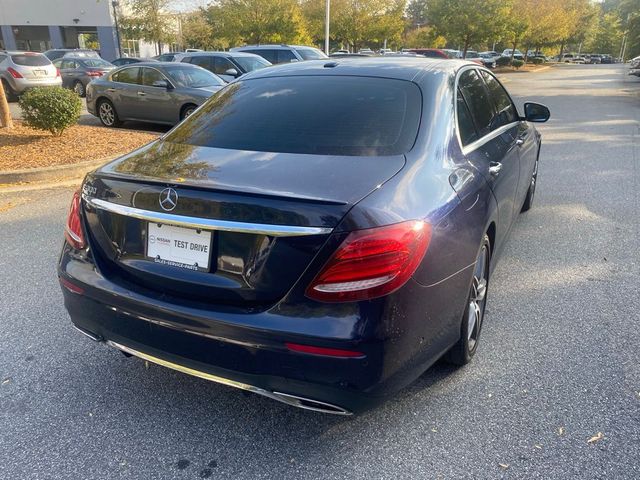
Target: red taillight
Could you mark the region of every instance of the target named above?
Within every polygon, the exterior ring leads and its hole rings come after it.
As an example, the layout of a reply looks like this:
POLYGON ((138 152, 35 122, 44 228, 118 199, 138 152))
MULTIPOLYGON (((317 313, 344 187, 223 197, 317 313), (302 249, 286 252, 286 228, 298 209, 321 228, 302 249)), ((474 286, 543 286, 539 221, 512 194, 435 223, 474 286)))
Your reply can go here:
POLYGON ((64 278, 60 277, 59 276, 59 280, 61 284, 61 285, 71 292, 77 294, 81 295, 84 294, 84 289, 64 278))
POLYGON ((8 67, 7 70, 11 75, 14 78, 19 79, 24 77, 17 71, 11 67, 8 67))
POLYGON ((74 248, 79 250, 85 248, 85 241, 82 227, 82 223, 80 214, 81 204, 81 200, 80 191, 75 191, 70 208, 65 229, 65 237, 68 243, 74 248))
POLYGON ((418 267, 428 247, 431 236, 431 226, 423 221, 409 221, 389 226, 352 232, 347 237, 306 290, 306 295, 310 298, 325 302, 340 302, 365 300, 387 295, 404 285, 418 267))
POLYGON ((60 71, 57 67, 56 69, 56 77, 60 77, 61 75, 60 71))
POLYGON ((309 354, 345 358, 356 358, 363 357, 366 355, 361 352, 349 350, 320 347, 291 343, 285 343, 287 348, 292 351, 309 354))
POLYGON ((87 75, 93 77, 99 77, 103 75, 103 72, 97 71, 87 71, 87 75))

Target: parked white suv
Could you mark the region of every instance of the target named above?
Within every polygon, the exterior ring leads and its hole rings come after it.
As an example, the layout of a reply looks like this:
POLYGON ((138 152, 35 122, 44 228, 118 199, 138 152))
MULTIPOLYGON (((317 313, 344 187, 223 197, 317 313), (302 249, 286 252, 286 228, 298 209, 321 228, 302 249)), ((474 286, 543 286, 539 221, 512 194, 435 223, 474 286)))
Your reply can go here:
POLYGON ((27 89, 39 86, 62 86, 62 81, 59 71, 46 56, 40 53, 19 51, 0 51, 0 80, 4 88, 6 96, 8 100, 13 100, 27 89))

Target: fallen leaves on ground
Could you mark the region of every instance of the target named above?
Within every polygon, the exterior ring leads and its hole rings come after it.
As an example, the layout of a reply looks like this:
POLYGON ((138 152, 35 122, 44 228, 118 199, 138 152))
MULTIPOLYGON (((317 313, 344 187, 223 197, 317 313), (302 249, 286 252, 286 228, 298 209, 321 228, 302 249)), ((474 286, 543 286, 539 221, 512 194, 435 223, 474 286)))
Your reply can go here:
POLYGON ((603 439, 604 437, 603 433, 602 432, 598 432, 598 433, 587 440, 587 443, 590 444, 595 443, 603 439))
POLYGON ((129 152, 157 138, 159 134, 121 129, 112 129, 103 127, 76 125, 71 127, 60 137, 55 137, 48 133, 33 129, 16 122, 13 129, 0 129, 0 171, 6 171, 63 165, 104 158, 129 152))

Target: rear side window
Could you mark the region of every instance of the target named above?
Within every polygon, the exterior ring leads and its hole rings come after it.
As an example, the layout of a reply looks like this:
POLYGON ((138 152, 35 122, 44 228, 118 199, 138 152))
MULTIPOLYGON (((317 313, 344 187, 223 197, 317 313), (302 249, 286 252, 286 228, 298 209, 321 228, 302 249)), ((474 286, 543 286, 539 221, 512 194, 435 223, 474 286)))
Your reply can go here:
POLYGON ((278 50, 277 53, 277 63, 288 63, 292 61, 290 60, 298 60, 294 53, 290 50, 286 50, 282 49, 284 50, 278 50))
POLYGON ((325 54, 319 50, 310 48, 300 48, 295 51, 300 55, 303 60, 308 60, 321 59, 328 58, 325 54))
POLYGON ((256 50, 247 50, 248 53, 252 53, 260 56, 264 58, 271 63, 274 64, 278 63, 277 58, 277 51, 275 50, 262 49, 258 49, 256 50))
POLYGON ((214 66, 213 73, 220 74, 224 75, 227 70, 232 69, 237 69, 235 65, 225 57, 214 57, 214 66))
POLYGON ((487 88, 475 69, 471 69, 463 72, 459 79, 459 88, 465 100, 468 107, 479 136, 482 137, 491 131, 491 123, 494 116, 494 110, 493 105, 489 98, 487 88))
POLYGON ((212 65, 211 58, 206 56, 195 56, 190 58, 190 63, 201 67, 206 69, 212 71, 212 65))
POLYGON ((77 68, 75 61, 71 60, 65 60, 63 59, 60 64, 61 65, 60 68, 63 69, 73 69, 77 68))
POLYGON ((16 54, 11 56, 12 61, 17 65, 26 66, 46 66, 51 64, 51 62, 46 56, 38 54, 39 55, 29 54, 16 54))
POLYGON ((166 140, 178 143, 241 150, 307 154, 379 156, 401 154, 409 151, 415 142, 420 122, 422 98, 419 87, 411 82, 392 79, 340 76, 289 76, 235 82, 218 92, 187 120, 166 136, 166 140))
POLYGON ((129 67, 121 70, 112 75, 111 80, 116 82, 134 84, 139 84, 139 77, 140 67, 129 67))
POLYGON ((478 139, 477 133, 466 103, 459 89, 458 90, 456 110, 457 109, 458 126, 460 138, 462 145, 465 146, 473 142, 478 139))
POLYGON ((143 85, 148 86, 153 86, 153 82, 159 81, 166 80, 164 76, 157 70, 153 68, 142 68, 143 76, 143 85))
POLYGON ((492 122, 492 130, 514 122, 518 120, 518 115, 515 107, 510 97, 504 88, 492 74, 481 70, 481 74, 484 79, 497 110, 497 112, 492 122))

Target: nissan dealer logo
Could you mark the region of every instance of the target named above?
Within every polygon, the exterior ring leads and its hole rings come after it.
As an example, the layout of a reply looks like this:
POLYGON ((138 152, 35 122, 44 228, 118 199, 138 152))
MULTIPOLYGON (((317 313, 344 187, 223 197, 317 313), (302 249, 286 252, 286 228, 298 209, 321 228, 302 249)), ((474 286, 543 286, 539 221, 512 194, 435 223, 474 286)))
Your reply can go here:
POLYGON ((162 209, 166 211, 170 211, 174 210, 177 205, 178 197, 177 192, 172 188, 166 188, 161 191, 159 198, 159 203, 162 209))

